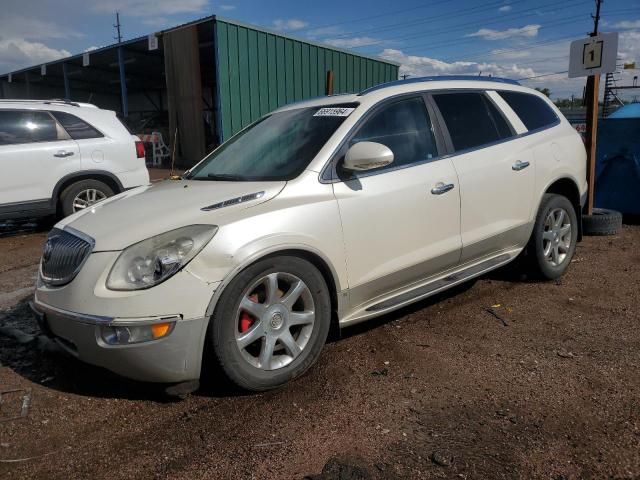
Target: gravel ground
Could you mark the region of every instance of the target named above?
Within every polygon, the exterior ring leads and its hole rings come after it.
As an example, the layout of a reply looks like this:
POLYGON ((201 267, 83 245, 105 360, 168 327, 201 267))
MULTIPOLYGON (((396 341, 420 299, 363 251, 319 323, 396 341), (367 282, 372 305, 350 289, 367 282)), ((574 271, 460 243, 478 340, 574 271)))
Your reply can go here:
MULTIPOLYGON (((558 282, 532 283, 512 269, 504 269, 457 290, 345 332, 342 338, 327 345, 318 363, 304 377, 280 391, 245 396, 215 385, 182 401, 168 401, 156 388, 128 381, 47 350, 47 344, 25 336, 18 340, 0 334, 0 392, 14 388, 31 389, 28 415, 15 420, 1 421, 21 411, 23 392, 4 394, 0 419, 0 478, 90 478, 257 479, 457 478, 640 479, 640 289, 640 226, 626 226, 618 237, 587 238, 579 246, 569 273, 558 282)), ((35 274, 44 232, 0 237, 0 325, 38 334, 24 301, 35 274)))

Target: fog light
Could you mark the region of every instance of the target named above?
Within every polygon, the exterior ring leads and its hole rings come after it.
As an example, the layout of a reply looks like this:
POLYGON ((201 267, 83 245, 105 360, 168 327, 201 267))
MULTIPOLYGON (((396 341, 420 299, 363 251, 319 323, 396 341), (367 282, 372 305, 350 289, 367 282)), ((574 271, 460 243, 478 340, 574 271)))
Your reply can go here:
POLYGON ((170 334, 175 326, 175 322, 165 322, 148 325, 134 326, 104 326, 100 327, 102 340, 109 345, 124 345, 145 342, 162 338, 170 334))

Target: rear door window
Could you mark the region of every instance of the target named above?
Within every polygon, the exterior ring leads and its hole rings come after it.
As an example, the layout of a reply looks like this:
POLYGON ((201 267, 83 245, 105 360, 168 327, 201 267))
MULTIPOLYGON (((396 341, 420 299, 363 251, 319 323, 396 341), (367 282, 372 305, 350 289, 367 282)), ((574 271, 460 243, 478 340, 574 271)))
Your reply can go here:
POLYGON ((376 170, 377 171, 405 166, 430 160, 438 155, 435 138, 425 103, 422 97, 413 97, 393 102, 383 107, 368 118, 350 142, 352 144, 363 141, 376 142, 387 146, 394 154, 394 161, 389 165, 376 170))
POLYGON ((505 100, 518 116, 529 131, 547 127, 554 124, 558 121, 557 115, 547 103, 542 99, 534 95, 519 92, 507 91, 498 91, 497 93, 505 100))
POLYGON ((78 140, 96 138, 100 138, 104 136, 99 131, 83 120, 72 114, 58 111, 52 111, 51 113, 65 129, 73 140, 78 140))
POLYGON ((53 117, 46 112, 32 111, 4 110, 0 110, 0 145, 32 143, 39 142, 48 142, 68 139, 66 133, 59 128, 53 117))
POLYGON ((513 131, 497 107, 481 92, 458 92, 454 93, 447 93, 433 94, 433 98, 443 118, 451 139, 455 152, 478 147, 506 139, 513 136, 513 131))

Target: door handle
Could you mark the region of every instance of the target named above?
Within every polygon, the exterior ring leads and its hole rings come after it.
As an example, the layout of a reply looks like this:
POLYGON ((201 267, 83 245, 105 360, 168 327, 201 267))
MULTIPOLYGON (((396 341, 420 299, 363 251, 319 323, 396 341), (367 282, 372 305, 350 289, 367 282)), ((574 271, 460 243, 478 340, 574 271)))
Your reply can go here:
POLYGON ((75 155, 73 151, 66 152, 68 151, 62 150, 59 151, 53 155, 54 157, 63 158, 71 156, 75 155))
POLYGON ((435 195, 440 195, 445 193, 453 189, 454 188, 454 184, 445 184, 442 182, 438 182, 435 186, 435 187, 431 189, 431 193, 435 195))
POLYGON ((527 168, 530 164, 530 162, 526 161, 525 162, 518 160, 513 164, 512 169, 512 170, 517 171, 523 170, 523 169, 527 168))

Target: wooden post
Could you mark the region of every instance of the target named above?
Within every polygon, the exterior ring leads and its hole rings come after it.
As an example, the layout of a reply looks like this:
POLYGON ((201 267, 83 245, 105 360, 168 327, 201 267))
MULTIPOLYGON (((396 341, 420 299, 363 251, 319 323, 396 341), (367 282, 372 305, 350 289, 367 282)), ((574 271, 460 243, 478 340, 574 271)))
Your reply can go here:
POLYGON ((598 104, 600 75, 588 76, 587 95, 588 95, 587 102, 586 135, 587 145, 587 180, 588 184, 587 211, 587 215, 592 215, 594 203, 595 176, 596 158, 596 144, 598 120, 598 104))
POLYGON ((334 77, 333 72, 334 71, 331 70, 327 71, 326 84, 326 95, 333 95, 333 83, 334 77))

